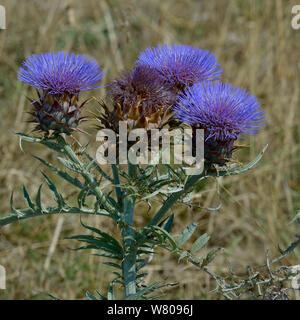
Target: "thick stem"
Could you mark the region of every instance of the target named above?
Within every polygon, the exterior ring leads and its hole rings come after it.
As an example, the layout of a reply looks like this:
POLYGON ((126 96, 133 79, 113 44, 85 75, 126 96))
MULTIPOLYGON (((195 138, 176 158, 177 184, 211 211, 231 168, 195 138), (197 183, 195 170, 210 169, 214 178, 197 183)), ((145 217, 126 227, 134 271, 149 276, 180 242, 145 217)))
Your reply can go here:
MULTIPOLYGON (((123 246, 125 254, 122 267, 123 271, 124 289, 124 298, 127 299, 131 295, 136 293, 136 250, 133 229, 132 230, 135 201, 134 195, 127 194, 124 200, 123 212, 123 216, 124 226, 122 234, 123 242, 123 246)), ((136 166, 128 163, 128 172, 130 177, 134 178, 136 174, 136 166)))
POLYGON ((117 185, 120 185, 120 182, 118 168, 116 164, 112 164, 113 181, 115 185, 115 191, 118 202, 119 207, 122 208, 123 205, 122 200, 122 191, 120 187, 117 185))

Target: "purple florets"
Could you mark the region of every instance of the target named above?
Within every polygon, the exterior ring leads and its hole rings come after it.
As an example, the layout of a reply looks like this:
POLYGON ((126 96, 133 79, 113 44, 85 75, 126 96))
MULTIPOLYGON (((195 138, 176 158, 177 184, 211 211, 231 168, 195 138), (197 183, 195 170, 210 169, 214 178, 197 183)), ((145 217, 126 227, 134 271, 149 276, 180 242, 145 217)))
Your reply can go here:
POLYGON ((218 80, 222 72, 221 67, 212 53, 208 50, 202 50, 196 47, 185 45, 163 45, 161 46, 148 48, 140 54, 136 62, 136 66, 145 65, 158 70, 165 79, 175 88, 181 90, 197 82, 205 80, 218 80))
POLYGON ((34 54, 28 58, 23 63, 23 67, 20 68, 18 76, 19 80, 29 85, 34 87, 38 90, 43 90, 52 95, 67 93, 72 94, 76 94, 82 91, 92 90, 100 87, 96 85, 103 76, 103 72, 95 60, 84 55, 79 55, 60 52, 50 52, 36 55, 34 54))
POLYGON ((262 122, 264 119, 264 113, 260 108, 260 104, 254 96, 244 89, 234 87, 230 84, 225 84, 221 82, 209 82, 197 83, 184 93, 179 96, 177 105, 173 109, 177 113, 176 117, 181 121, 189 124, 193 126, 197 126, 205 130, 206 134, 206 140, 224 141, 229 140, 234 140, 243 134, 250 135, 254 135, 263 126, 262 122))
POLYGON ((115 103, 119 103, 124 108, 130 108, 136 106, 138 106, 141 111, 148 115, 153 112, 157 111, 161 106, 167 107, 171 105, 175 100, 176 97, 174 93, 170 91, 170 86, 161 76, 156 70, 146 66, 140 66, 131 71, 124 72, 121 77, 115 80, 111 83, 109 85, 110 90, 108 94, 113 100, 115 103))

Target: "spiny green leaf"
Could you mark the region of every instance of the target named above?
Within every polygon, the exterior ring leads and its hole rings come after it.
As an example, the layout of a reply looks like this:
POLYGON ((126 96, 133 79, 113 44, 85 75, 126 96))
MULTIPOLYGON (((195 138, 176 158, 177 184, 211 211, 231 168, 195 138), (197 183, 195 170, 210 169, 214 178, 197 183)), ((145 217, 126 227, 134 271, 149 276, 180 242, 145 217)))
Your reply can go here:
POLYGON ((95 256, 110 258, 111 259, 122 260, 122 256, 118 255, 108 254, 102 253, 104 254, 92 254, 95 256))
POLYGON ((86 295, 89 299, 90 300, 97 300, 97 298, 88 291, 86 291, 86 295))
POLYGON ((55 185, 54 184, 47 175, 43 172, 41 172, 42 174, 45 178, 48 186, 53 195, 56 202, 57 202, 59 210, 65 206, 65 203, 62 196, 58 191, 55 185))
MULTIPOLYGON (((102 238, 99 238, 87 235, 78 235, 69 237, 65 238, 67 239, 73 239, 77 240, 81 242, 85 242, 93 246, 94 247, 88 247, 88 249, 92 248, 105 251, 113 254, 116 255, 122 256, 122 251, 120 251, 117 247, 110 243, 109 243, 102 238)), ((86 248, 82 247, 78 250, 84 249, 86 248)))
POLYGON ((24 198, 25 198, 28 205, 31 209, 35 210, 35 208, 33 202, 32 202, 25 186, 23 184, 23 190, 24 198))
POLYGON ((32 156, 35 158, 51 169, 54 172, 65 180, 82 190, 86 188, 80 181, 76 178, 71 177, 68 173, 57 168, 53 165, 43 159, 36 156, 32 156))
POLYGON ((246 171, 250 169, 259 162, 262 157, 268 146, 268 144, 267 144, 254 160, 243 166, 237 168, 237 169, 230 171, 224 171, 226 170, 220 171, 216 174, 210 174, 213 175, 221 176, 234 175, 239 174, 246 171))
POLYGON ((46 295, 52 299, 53 300, 60 300, 60 299, 48 293, 46 295))
POLYGON ((83 172, 83 168, 80 168, 78 164, 76 164, 72 161, 61 157, 56 158, 67 168, 72 171, 76 172, 77 173, 81 173, 83 172))
POLYGON ((10 205, 11 211, 19 217, 23 216, 23 213, 15 208, 14 206, 13 195, 13 191, 10 198, 10 205))
POLYGON ((215 257, 217 253, 217 252, 221 250, 221 248, 215 248, 211 250, 210 250, 207 255, 205 259, 203 261, 201 265, 201 269, 202 268, 206 266, 211 262, 212 262, 215 257))
POLYGON ((122 270, 122 267, 119 265, 115 263, 111 262, 104 262, 101 264, 103 264, 116 268, 120 270, 122 270))
POLYGON ((77 200, 79 208, 83 208, 81 207, 85 206, 85 200, 88 193, 88 190, 84 189, 82 189, 79 193, 77 197, 77 200))
POLYGON ((171 214, 171 215, 165 225, 164 228, 167 232, 170 232, 173 224, 174 218, 174 214, 171 214))
POLYGON ((96 228, 89 226, 85 225, 81 219, 81 224, 86 228, 98 234, 107 241, 107 242, 112 244, 118 251, 118 252, 122 253, 123 250, 122 247, 116 239, 108 234, 96 228))
POLYGON ((102 300, 107 300, 107 298, 101 294, 97 289, 96 291, 97 293, 102 300))
POLYGON ((206 233, 202 235, 194 242, 194 243, 191 248, 191 253, 193 254, 197 252, 199 250, 209 241, 210 237, 210 235, 209 237, 206 233))
POLYGON ((42 185, 43 185, 42 183, 39 187, 36 197, 36 205, 38 209, 38 210, 42 212, 43 210, 41 199, 41 193, 42 185))
POLYGON ((93 159, 88 153, 86 150, 83 150, 83 154, 90 160, 96 169, 100 174, 100 175, 104 177, 108 180, 112 182, 113 182, 113 179, 104 172, 98 164, 97 162, 93 161, 93 159))
POLYGON ((193 223, 186 227, 184 231, 179 235, 177 242, 177 246, 180 247, 190 238, 196 229, 196 228, 198 224, 195 222, 193 222, 193 223))
POLYGON ((170 242, 172 246, 172 248, 174 251, 177 247, 177 245, 174 239, 166 230, 161 228, 157 226, 154 226, 155 229, 157 229, 162 232, 162 233, 170 242))

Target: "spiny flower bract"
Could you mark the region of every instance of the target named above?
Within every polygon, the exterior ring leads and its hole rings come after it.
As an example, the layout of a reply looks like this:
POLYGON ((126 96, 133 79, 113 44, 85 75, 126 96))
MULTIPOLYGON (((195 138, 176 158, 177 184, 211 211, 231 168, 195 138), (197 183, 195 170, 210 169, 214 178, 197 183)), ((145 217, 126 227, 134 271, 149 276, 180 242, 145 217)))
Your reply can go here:
POLYGON ((149 116, 160 108, 169 106, 175 99, 175 95, 170 90, 170 86, 155 69, 145 66, 140 66, 131 71, 124 72, 121 77, 115 80, 111 83, 109 85, 110 90, 108 94, 114 102, 119 104, 123 110, 138 107, 139 112, 149 116))
POLYGON ((97 84, 103 76, 103 73, 97 62, 93 59, 86 56, 67 52, 49 52, 47 53, 33 54, 24 61, 22 66, 19 71, 18 78, 21 81, 39 90, 42 90, 53 95, 68 93, 69 94, 76 94, 82 91, 92 90, 99 87, 97 84))
POLYGON ((127 122, 128 130, 143 128, 149 133, 151 129, 155 128, 159 129, 167 125, 173 116, 171 108, 176 98, 175 93, 170 89, 170 85, 162 78, 158 71, 146 66, 141 66, 129 71, 125 72, 118 78, 113 81, 108 85, 109 89, 108 96, 112 102, 112 108, 108 105, 104 101, 100 103, 103 112, 97 117, 101 124, 99 128, 108 128, 118 132, 119 130, 119 122, 123 121, 127 122))
POLYGON ((145 65, 158 70, 165 79, 177 90, 182 90, 186 87, 198 82, 206 80, 218 80, 222 72, 221 67, 212 53, 208 50, 202 50, 196 47, 185 45, 160 45, 156 47, 150 47, 140 54, 136 63, 137 66, 145 65))
POLYGON ((189 88, 186 92, 181 94, 178 98, 178 102, 174 109, 176 116, 180 121, 202 128, 207 132, 206 136, 206 140, 211 139, 217 141, 235 140, 241 135, 251 135, 256 134, 259 129, 263 126, 264 114, 256 97, 251 94, 247 90, 232 86, 231 84, 225 84, 219 81, 215 82, 208 81, 196 84, 189 88))

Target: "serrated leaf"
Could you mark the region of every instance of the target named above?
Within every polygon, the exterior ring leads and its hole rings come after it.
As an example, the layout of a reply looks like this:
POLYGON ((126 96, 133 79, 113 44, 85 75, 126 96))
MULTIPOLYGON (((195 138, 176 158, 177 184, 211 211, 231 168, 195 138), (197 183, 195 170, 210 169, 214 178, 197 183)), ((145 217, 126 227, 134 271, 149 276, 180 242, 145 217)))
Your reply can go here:
POLYGON ((67 168, 72 171, 76 172, 77 173, 82 173, 83 171, 83 169, 81 168, 76 164, 70 160, 60 157, 56 158, 67 168))
POLYGON ((193 223, 186 227, 186 228, 179 236, 177 242, 177 246, 180 247, 190 238, 196 229, 196 228, 198 224, 195 222, 193 222, 193 223))
POLYGON ((122 267, 119 265, 115 263, 111 262, 104 262, 101 264, 103 264, 116 268, 120 270, 122 270, 122 267))
POLYGON ((158 229, 170 242, 173 248, 174 251, 177 247, 176 241, 175 240, 166 230, 161 228, 157 226, 155 226, 152 228, 158 229))
POLYGON ((97 293, 101 299, 102 300, 107 300, 107 298, 101 294, 97 289, 96 291, 97 293))
POLYGON ((29 136, 23 133, 16 133, 19 137, 19 139, 29 142, 36 142, 40 143, 41 141, 41 139, 34 137, 29 136))
POLYGON ((10 198, 10 205, 11 211, 19 217, 23 216, 23 213, 15 208, 14 206, 13 195, 13 191, 10 198))
POLYGON ((191 248, 191 253, 193 254, 197 252, 199 250, 209 241, 210 237, 210 235, 209 237, 206 233, 202 235, 194 242, 194 243, 191 248))
POLYGON ((25 186, 23 184, 23 190, 24 198, 25 198, 28 205, 31 209, 35 210, 35 208, 33 202, 32 202, 25 186))
POLYGON ((38 210, 42 212, 43 210, 41 199, 41 193, 42 185, 43 185, 42 183, 39 187, 36 197, 36 205, 38 209, 38 210))
POLYGON ((110 243, 109 243, 102 238, 99 238, 87 235, 78 235, 69 237, 65 238, 67 239, 73 239, 77 240, 81 242, 85 242, 89 244, 94 247, 81 247, 79 250, 87 248, 88 249, 93 248, 98 250, 102 250, 112 254, 122 256, 122 253, 116 249, 116 247, 110 243))
POLYGON ((217 252, 221 250, 221 248, 215 248, 211 250, 210 250, 207 255, 205 259, 203 261, 201 265, 201 269, 202 268, 206 266, 211 262, 212 262, 215 257, 217 253, 217 252))
POLYGON ((173 224, 174 218, 174 214, 171 214, 171 215, 165 225, 164 228, 167 232, 170 232, 173 224))
MULTIPOLYGON (((97 162, 93 162, 93 164, 96 169, 100 174, 100 175, 104 177, 108 180, 112 182, 113 182, 113 179, 104 172, 98 164, 97 162)), ((93 161, 93 159, 86 150, 83 150, 83 154, 91 161, 93 161)))
POLYGON ((218 176, 236 175, 246 171, 250 169, 259 162, 262 157, 268 146, 268 144, 267 144, 255 159, 247 164, 243 166, 237 168, 237 169, 230 171, 221 171, 221 169, 217 175, 218 176))
POLYGON ((92 294, 88 291, 86 291, 86 295, 89 299, 90 300, 97 300, 97 298, 92 294))
POLYGON ((46 181, 47 184, 49 188, 53 195, 54 199, 57 203, 58 204, 58 208, 61 209, 64 207, 65 203, 62 196, 58 191, 56 187, 52 181, 50 179, 45 173, 41 172, 44 177, 45 177, 46 181))
POLYGON ((60 300, 60 299, 48 293, 46 295, 52 299, 53 300, 60 300))
POLYGON ((119 255, 108 254, 102 253, 104 254, 92 254, 95 256, 103 257, 112 259, 121 260, 122 257, 118 256, 119 255))
POLYGON ((113 245, 117 250, 120 253, 124 252, 122 247, 116 239, 108 234, 96 228, 85 225, 81 220, 81 224, 86 228, 98 234, 103 238, 109 243, 113 245))
POLYGON ((33 156, 33 157, 41 162, 62 178, 75 186, 80 189, 85 189, 85 186, 76 178, 71 177, 68 173, 57 168, 55 166, 48 162, 43 159, 36 156, 33 156))

